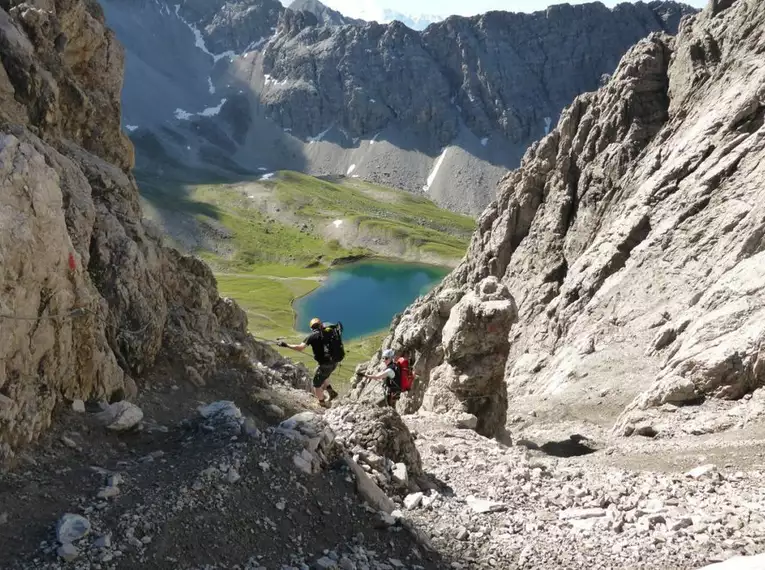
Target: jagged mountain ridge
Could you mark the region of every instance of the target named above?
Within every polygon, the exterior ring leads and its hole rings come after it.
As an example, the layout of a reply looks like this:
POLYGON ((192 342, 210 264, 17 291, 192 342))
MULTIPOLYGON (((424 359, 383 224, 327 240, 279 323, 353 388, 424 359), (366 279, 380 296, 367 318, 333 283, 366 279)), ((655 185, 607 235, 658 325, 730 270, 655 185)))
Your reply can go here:
POLYGON ((315 15, 320 23, 333 26, 350 25, 362 25, 366 22, 364 20, 351 18, 345 16, 341 13, 328 7, 317 0, 294 0, 288 6, 289 9, 296 12, 301 11, 309 12, 315 15))
POLYGON ((428 194, 442 206, 478 214, 493 197, 496 183, 508 168, 516 167, 527 146, 551 128, 563 106, 577 94, 594 89, 633 43, 653 31, 675 31, 682 15, 694 10, 675 2, 623 3, 611 11, 599 3, 573 6, 563 5, 533 14, 492 13, 472 18, 452 17, 419 33, 400 24, 322 27, 311 13, 283 10, 277 21, 272 10, 265 23, 251 30, 241 24, 260 8, 257 0, 207 3, 208 12, 196 11, 194 2, 172 5, 161 0, 146 0, 137 7, 122 0, 104 0, 107 18, 127 50, 126 80, 123 95, 125 121, 139 150, 139 166, 167 172, 167 164, 142 164, 141 159, 158 153, 178 171, 205 168, 236 175, 285 168, 316 174, 345 174, 428 194), (212 18, 213 5, 221 16, 212 18))
MULTIPOLYGON (((404 409, 474 415, 478 430, 490 436, 503 431, 508 420, 516 429, 530 422, 576 421, 617 430, 615 434, 671 437, 677 434, 701 434, 755 424, 765 413, 762 387, 765 383, 765 332, 763 328, 765 231, 761 179, 765 153, 765 4, 751 0, 713 3, 705 12, 685 22, 676 39, 655 33, 632 49, 604 88, 577 98, 563 113, 556 129, 529 149, 520 166, 503 180, 497 201, 484 212, 465 261, 438 288, 395 320, 385 345, 415 353, 422 384, 407 398, 404 409)), ((361 382, 357 396, 365 399, 373 389, 361 382)))

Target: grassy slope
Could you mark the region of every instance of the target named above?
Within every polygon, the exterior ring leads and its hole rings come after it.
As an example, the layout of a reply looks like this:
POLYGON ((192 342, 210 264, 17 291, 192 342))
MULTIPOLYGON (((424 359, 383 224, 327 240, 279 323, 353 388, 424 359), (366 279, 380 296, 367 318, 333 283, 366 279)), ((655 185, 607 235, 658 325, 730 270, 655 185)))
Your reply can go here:
MULTIPOLYGON (((251 333, 262 339, 286 338, 298 343, 305 333, 294 330, 293 300, 310 292, 320 285, 321 277, 332 262, 348 256, 370 254, 362 248, 342 248, 338 242, 275 220, 255 206, 249 195, 254 184, 184 186, 150 180, 141 180, 141 191, 154 218, 162 218, 162 211, 180 212, 194 219, 199 227, 216 227, 222 230, 215 240, 224 245, 220 250, 195 252, 214 268, 221 294, 236 299, 248 314, 251 333)), ((475 224, 471 218, 443 210, 424 198, 351 179, 335 183, 292 172, 282 172, 273 180, 254 183, 257 192, 266 193, 272 206, 276 202, 298 221, 304 221, 313 226, 327 224, 338 218, 352 221, 372 233, 394 237, 405 242, 408 247, 435 254, 455 261, 462 257, 475 224)), ((347 357, 339 376, 347 380, 356 364, 366 360, 378 349, 384 336, 383 332, 365 338, 346 342, 347 357)), ((313 361, 310 355, 279 349, 283 354, 312 367, 313 361)))
POLYGON ((343 179, 340 183, 323 180, 293 172, 283 172, 273 184, 275 198, 300 217, 326 223, 338 218, 345 218, 372 233, 387 236, 404 242, 410 247, 458 261, 464 254, 469 239, 475 227, 475 223, 471 218, 441 209, 426 198, 353 179, 343 179))

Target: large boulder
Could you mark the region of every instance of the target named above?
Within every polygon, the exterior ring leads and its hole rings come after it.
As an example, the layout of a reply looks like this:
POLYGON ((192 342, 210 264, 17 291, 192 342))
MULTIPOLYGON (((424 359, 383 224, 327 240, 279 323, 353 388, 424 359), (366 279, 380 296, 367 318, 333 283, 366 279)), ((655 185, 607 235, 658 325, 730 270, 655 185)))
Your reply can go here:
MULTIPOLYGON (((405 466, 407 475, 414 482, 423 474, 421 458, 412 435, 408 428, 396 411, 389 407, 374 406, 367 403, 353 403, 327 411, 325 415, 326 420, 337 436, 338 443, 342 444, 354 457, 357 462, 366 466, 373 472, 376 483, 386 490, 395 487, 394 473, 397 464, 405 466)), ((403 484, 400 477, 398 483, 403 484)))
POLYGON ((464 413, 472 415, 477 419, 474 428, 480 433, 487 436, 494 436, 504 428, 507 408, 506 388, 504 382, 504 371, 507 354, 510 345, 508 337, 511 327, 517 318, 517 309, 508 289, 495 278, 486 278, 470 291, 451 309, 449 318, 443 328, 442 337, 443 363, 431 370, 428 387, 424 395, 422 410, 441 413, 464 413))

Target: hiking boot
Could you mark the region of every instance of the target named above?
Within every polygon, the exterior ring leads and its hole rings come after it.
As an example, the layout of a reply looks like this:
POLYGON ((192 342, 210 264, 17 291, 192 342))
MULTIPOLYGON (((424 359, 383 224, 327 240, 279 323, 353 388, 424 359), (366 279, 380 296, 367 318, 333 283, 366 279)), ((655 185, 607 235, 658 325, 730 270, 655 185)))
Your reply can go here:
POLYGON ((328 386, 327 389, 331 401, 337 398, 340 395, 330 386, 328 386))

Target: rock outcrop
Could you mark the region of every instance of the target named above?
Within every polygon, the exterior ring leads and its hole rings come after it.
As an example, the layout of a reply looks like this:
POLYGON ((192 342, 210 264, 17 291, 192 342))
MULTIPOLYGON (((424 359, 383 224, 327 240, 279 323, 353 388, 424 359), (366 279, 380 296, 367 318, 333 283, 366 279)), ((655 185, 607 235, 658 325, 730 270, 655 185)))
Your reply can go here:
POLYGON ((105 24, 99 5, 89 0, 49 1, 36 6, 14 1, 5 3, 0 11, 0 167, 4 189, 0 199, 0 370, 0 457, 11 455, 12 449, 35 438, 50 422, 55 405, 65 399, 124 399, 136 395, 135 379, 146 373, 159 359, 181 370, 191 366, 202 376, 208 375, 223 361, 246 366, 254 355, 271 365, 279 359, 275 352, 256 345, 246 332, 246 316, 233 302, 219 298, 213 274, 202 262, 162 246, 160 236, 142 223, 137 186, 130 170, 133 163, 132 145, 120 130, 120 92, 122 85, 122 50, 105 24))
POLYGON ((354 454, 364 454, 364 462, 376 467, 379 472, 386 473, 393 464, 404 464, 409 475, 416 477, 422 474, 422 466, 420 456, 411 433, 399 416, 389 407, 372 406, 364 404, 352 404, 329 411, 326 415, 327 421, 337 435, 338 441, 354 454), (390 461, 391 465, 385 463, 390 461))
MULTIPOLYGON (((484 213, 465 260, 436 291, 406 310, 384 345, 415 352, 422 384, 403 409, 411 412, 421 406, 416 394, 429 390, 428 380, 440 364, 450 305, 487 277, 500 280, 518 304, 518 321, 511 330, 504 374, 512 415, 530 412, 543 419, 576 419, 609 425, 629 406, 619 423, 620 433, 631 433, 647 407, 697 404, 707 399, 739 398, 763 386, 762 270, 765 252, 761 179, 765 153, 765 39, 760 31, 765 23, 765 4, 738 0, 725 9, 708 10, 684 22, 676 39, 658 33, 637 44, 624 58, 611 79, 599 91, 580 96, 564 111, 556 129, 529 149, 520 168, 503 179, 497 200, 484 213)), ((355 393, 362 398, 368 390, 361 384, 355 393)))

